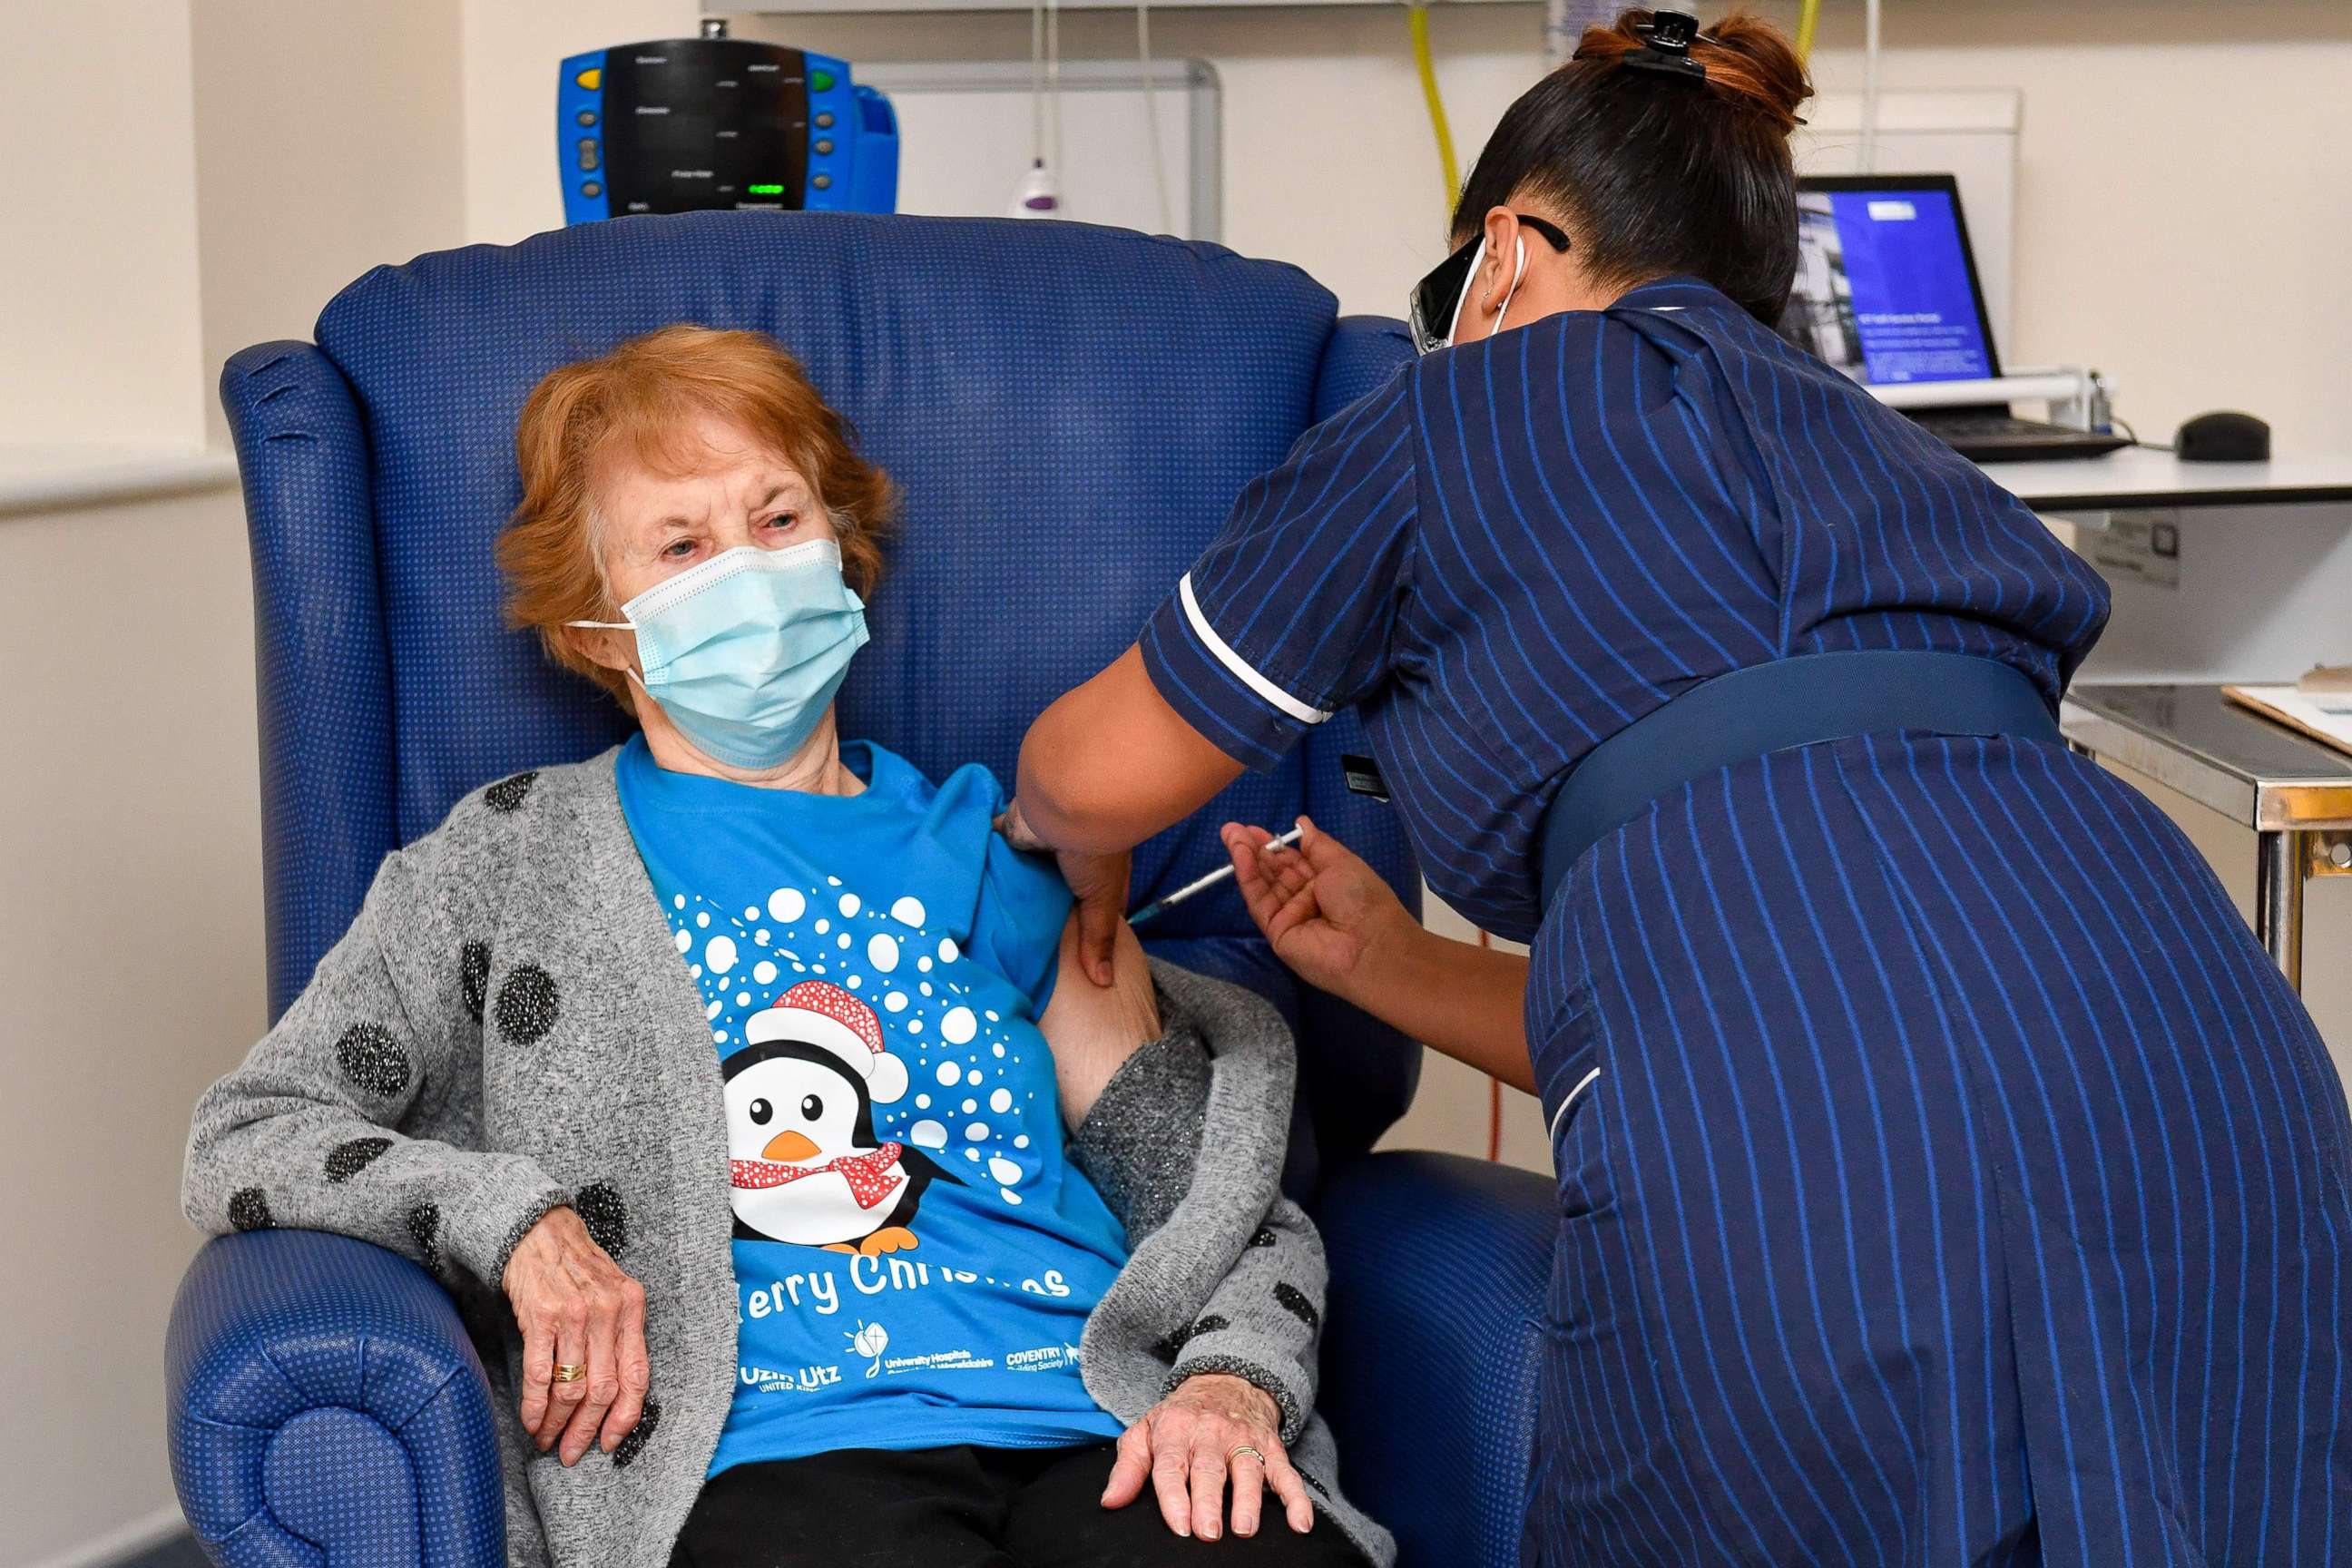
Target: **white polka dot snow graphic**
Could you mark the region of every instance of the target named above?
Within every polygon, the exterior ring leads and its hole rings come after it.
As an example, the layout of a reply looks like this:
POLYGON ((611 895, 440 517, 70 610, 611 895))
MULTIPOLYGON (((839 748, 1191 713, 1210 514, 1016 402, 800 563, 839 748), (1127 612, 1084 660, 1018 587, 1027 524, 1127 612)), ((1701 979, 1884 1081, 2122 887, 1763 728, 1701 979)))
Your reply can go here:
MULTIPOLYGON (((995 1149, 1029 1150, 1031 1137, 1003 1122, 1014 1115, 1015 1095, 1002 1086, 988 1092, 985 1106, 996 1122, 979 1120, 980 1056, 925 1061, 936 1039, 941 1047, 984 1047, 994 1062, 1012 1062, 1003 1015, 951 999, 971 995, 972 988, 949 977, 965 955, 957 938, 925 930, 929 912, 920 899, 902 895, 885 904, 845 889, 840 879, 828 877, 821 914, 805 889, 776 888, 761 904, 744 905, 740 916, 681 894, 672 899, 677 948, 706 994, 706 1016, 715 1025, 738 1024, 773 1002, 798 977, 828 974, 825 963, 810 963, 787 944, 822 938, 824 951, 840 958, 837 983, 855 992, 874 979, 877 1005, 910 1068, 950 1088, 970 1085, 974 1094, 959 1098, 965 1121, 953 1129, 935 1113, 919 1116, 898 1130, 877 1119, 877 1131, 931 1152, 960 1144, 966 1161, 986 1173, 1008 1205, 1022 1203, 1016 1187, 1027 1175, 1020 1163, 995 1149), (909 962, 921 978, 909 991, 879 984, 909 962), (743 952, 746 946, 766 951, 753 961, 743 952)), ((736 1035, 721 1026, 711 1032, 723 1055, 736 1035)), ((913 1110, 929 1110, 931 1095, 912 1096, 913 1110)))

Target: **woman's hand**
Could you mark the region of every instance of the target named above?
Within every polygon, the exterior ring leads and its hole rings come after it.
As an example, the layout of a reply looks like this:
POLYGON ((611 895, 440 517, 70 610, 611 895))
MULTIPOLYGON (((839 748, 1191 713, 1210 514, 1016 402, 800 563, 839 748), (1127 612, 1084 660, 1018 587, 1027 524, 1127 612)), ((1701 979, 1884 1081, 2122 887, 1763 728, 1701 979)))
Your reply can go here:
POLYGON ((1016 850, 1055 853, 1060 871, 1076 899, 1077 952, 1082 971, 1097 987, 1110 988, 1117 978, 1112 955, 1120 930, 1125 927, 1132 855, 1126 851, 1105 854, 1056 850, 1039 838, 1024 820, 1017 799, 996 820, 996 828, 1016 850))
POLYGON ((649 1382, 645 1290, 591 1238, 577 1212, 567 1206, 550 1210, 525 1236, 508 1261, 502 1282, 524 1339, 520 1422, 542 1452, 561 1441, 561 1463, 572 1467, 596 1443, 609 1454, 641 1418, 649 1382), (585 1364, 587 1375, 573 1382, 553 1382, 552 1370, 556 1364, 585 1364))
POLYGON ((1412 942, 1423 930, 1385 881, 1369 865, 1301 816, 1302 838, 1297 847, 1277 845, 1265 830, 1229 823, 1220 835, 1235 868, 1239 887, 1248 910, 1279 959, 1308 983, 1346 999, 1355 999, 1359 978, 1371 972, 1379 961, 1371 955, 1412 942))
POLYGON ((1105 1508, 1123 1508, 1139 1498, 1147 1478, 1152 1482, 1164 1520, 1174 1534, 1215 1541, 1223 1530, 1227 1479, 1232 1488, 1231 1523, 1234 1535, 1253 1536, 1259 1527, 1264 1486, 1271 1483, 1292 1530, 1304 1533, 1312 1529, 1314 1510, 1306 1488, 1279 1439, 1280 1410, 1274 1398, 1242 1378, 1205 1373, 1191 1377, 1122 1435, 1102 1503, 1105 1508))

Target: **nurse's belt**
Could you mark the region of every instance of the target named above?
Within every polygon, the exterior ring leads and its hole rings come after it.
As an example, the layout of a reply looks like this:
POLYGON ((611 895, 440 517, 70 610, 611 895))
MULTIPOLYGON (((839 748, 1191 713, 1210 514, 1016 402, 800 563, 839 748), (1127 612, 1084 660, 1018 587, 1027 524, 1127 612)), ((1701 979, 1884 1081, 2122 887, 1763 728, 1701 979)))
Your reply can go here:
POLYGON ((1773 752, 1867 734, 1910 731, 1948 735, 1999 736, 2061 743, 2051 703, 2022 671, 1988 657, 1948 652, 1868 650, 1800 656, 1743 668, 1703 681, 1594 748, 1570 773, 1547 808, 1538 842, 1538 874, 1544 910, 1582 853, 1667 793, 1730 766, 1773 752))

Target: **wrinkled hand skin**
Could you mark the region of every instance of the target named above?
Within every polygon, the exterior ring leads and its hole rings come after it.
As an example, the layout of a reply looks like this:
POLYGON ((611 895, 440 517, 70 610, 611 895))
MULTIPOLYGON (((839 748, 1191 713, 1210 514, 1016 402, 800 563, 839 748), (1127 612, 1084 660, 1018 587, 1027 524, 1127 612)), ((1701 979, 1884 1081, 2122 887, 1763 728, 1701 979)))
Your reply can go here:
POLYGON ((1306 1488, 1279 1439, 1280 1408, 1273 1398, 1243 1378, 1206 1373, 1188 1379, 1124 1434, 1102 1502, 1106 1508, 1123 1508, 1139 1497, 1147 1480, 1151 1484, 1163 1518, 1173 1533, 1213 1542, 1224 1531, 1228 1481, 1231 1487, 1230 1525, 1234 1535, 1252 1536, 1260 1527, 1264 1489, 1270 1485, 1290 1528, 1303 1534, 1313 1528, 1313 1508, 1306 1488), (1264 1461, 1234 1451, 1245 1446, 1264 1456, 1264 1461))
POLYGON ((542 1453, 555 1447, 562 1465, 574 1466, 594 1445, 610 1454, 641 1419, 649 1381, 645 1290, 592 1238, 576 1211, 565 1205, 548 1211, 525 1236, 508 1261, 502 1283, 523 1338, 521 1424, 542 1453), (554 1383, 551 1371, 557 1363, 587 1364, 587 1376, 570 1383, 554 1383))

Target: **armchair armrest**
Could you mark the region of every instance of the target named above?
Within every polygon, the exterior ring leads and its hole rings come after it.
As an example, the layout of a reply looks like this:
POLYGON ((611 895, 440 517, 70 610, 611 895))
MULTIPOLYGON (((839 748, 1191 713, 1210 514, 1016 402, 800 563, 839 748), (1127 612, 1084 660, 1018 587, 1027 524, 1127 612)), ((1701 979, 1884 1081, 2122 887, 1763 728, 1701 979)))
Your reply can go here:
POLYGON ((1517 1568, 1534 1431, 1542 1305, 1558 1218, 1552 1183, 1529 1172, 1427 1152, 1368 1155, 1333 1174, 1316 1210, 1332 1274, 1321 1403, 1340 1444, 1344 1483, 1352 1499, 1397 1535, 1402 1568, 1517 1568))
POLYGON ((348 1237, 299 1230, 261 1230, 212 1241, 193 1262, 175 1299, 165 1352, 170 1458, 181 1507, 214 1561, 230 1566, 330 1562, 433 1564, 433 1568, 504 1568, 504 1498, 487 1378, 451 1300, 424 1269, 392 1253, 348 1237))

